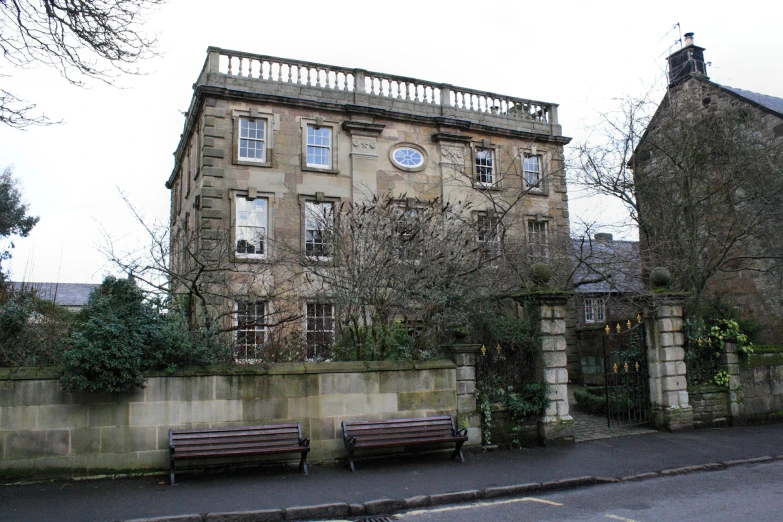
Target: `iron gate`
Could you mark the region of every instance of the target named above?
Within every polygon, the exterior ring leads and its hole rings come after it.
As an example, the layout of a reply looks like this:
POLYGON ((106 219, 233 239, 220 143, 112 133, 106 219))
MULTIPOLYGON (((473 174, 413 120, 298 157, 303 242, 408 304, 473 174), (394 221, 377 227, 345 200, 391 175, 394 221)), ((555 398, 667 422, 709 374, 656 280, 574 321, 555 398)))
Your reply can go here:
POLYGON ((639 315, 636 326, 629 321, 625 324, 619 323, 613 328, 607 324, 603 340, 603 352, 608 426, 646 424, 650 422, 651 412, 647 355, 644 324, 639 315))

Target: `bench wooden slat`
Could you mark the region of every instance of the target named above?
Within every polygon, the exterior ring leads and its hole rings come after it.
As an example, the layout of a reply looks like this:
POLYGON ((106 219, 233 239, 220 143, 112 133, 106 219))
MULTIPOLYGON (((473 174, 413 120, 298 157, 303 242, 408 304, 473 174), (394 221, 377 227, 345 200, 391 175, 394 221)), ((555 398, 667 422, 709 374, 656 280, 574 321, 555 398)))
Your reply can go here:
POLYGON ((376 426, 371 429, 361 430, 350 429, 351 433, 357 435, 368 436, 377 433, 385 433, 392 432, 396 433, 417 432, 452 432, 452 428, 450 424, 449 426, 413 426, 409 427, 389 426, 391 427, 376 426))
POLYGON ((209 448, 197 451, 189 451, 182 453, 174 453, 174 459, 190 459, 205 458, 228 457, 240 455, 262 455, 276 453, 294 453, 303 451, 301 446, 280 446, 275 448, 250 448, 224 449, 220 451, 211 451, 209 448))
POLYGON ((217 437, 209 438, 205 437, 180 440, 174 438, 175 447, 185 446, 195 444, 220 444, 226 442, 236 441, 239 442, 243 441, 264 440, 274 441, 283 440, 298 440, 298 433, 293 436, 289 435, 275 435, 271 436, 245 435, 234 437, 217 437))
POLYGON ((411 426, 434 425, 442 425, 451 426, 452 422, 450 417, 431 417, 433 418, 411 419, 398 419, 387 421, 370 421, 352 422, 348 423, 352 429, 358 430, 367 429, 376 426, 411 426))
POLYGON ((296 423, 288 424, 263 425, 255 426, 229 427, 203 428, 195 429, 182 429, 172 430, 176 436, 177 435, 199 433, 208 434, 225 432, 229 432, 253 430, 260 431, 267 430, 288 429, 299 430, 300 424, 296 423))
POLYGON ((443 421, 451 423, 453 418, 450 416, 433 416, 431 417, 399 418, 398 419, 378 420, 371 420, 363 421, 359 420, 355 421, 346 421, 346 423, 353 427, 371 424, 398 423, 414 423, 418 424, 436 421, 443 421))
POLYGON ((400 441, 416 439, 416 440, 433 439, 454 439, 455 437, 452 432, 445 433, 441 432, 439 433, 416 433, 394 434, 385 435, 379 434, 369 437, 356 437, 357 445, 362 443, 382 440, 395 441, 400 441))
POLYGON ((250 441, 238 443, 227 443, 216 445, 211 444, 191 445, 183 447, 176 447, 175 456, 180 453, 198 451, 202 449, 217 451, 224 449, 259 448, 267 447, 271 449, 279 447, 299 447, 298 440, 294 445, 293 441, 288 440, 286 441, 276 441, 272 442, 260 441, 250 441))
POLYGON ((301 424, 288 424, 205 429, 169 430, 170 452, 170 477, 172 486, 175 485, 174 464, 175 460, 247 456, 254 456, 267 454, 300 453, 300 470, 307 474, 306 454, 310 451, 309 439, 301 437, 301 424))
POLYGON ((262 436, 273 435, 278 435, 298 436, 299 430, 295 428, 294 429, 278 430, 245 430, 232 432, 202 433, 174 434, 173 436, 174 440, 184 440, 206 438, 213 438, 230 437, 250 435, 258 435, 262 436))

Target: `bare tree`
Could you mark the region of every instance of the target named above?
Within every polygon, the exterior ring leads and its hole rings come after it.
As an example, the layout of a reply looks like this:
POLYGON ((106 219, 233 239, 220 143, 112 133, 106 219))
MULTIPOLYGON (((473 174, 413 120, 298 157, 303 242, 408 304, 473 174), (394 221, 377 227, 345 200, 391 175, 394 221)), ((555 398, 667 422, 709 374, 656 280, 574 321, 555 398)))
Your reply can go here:
POLYGON ((361 197, 356 203, 343 203, 333 216, 331 204, 317 205, 307 212, 307 235, 303 251, 296 252, 306 277, 301 291, 311 298, 335 304, 338 315, 335 327, 339 347, 356 352, 338 355, 342 357, 382 359, 388 356, 396 332, 403 328, 411 339, 408 357, 426 357, 456 329, 462 328, 478 315, 496 310, 499 303, 520 292, 522 286, 530 284, 528 269, 534 261, 561 260, 561 246, 550 237, 550 243, 541 245, 538 254, 526 247, 525 237, 513 227, 527 224, 497 196, 496 211, 482 203, 477 220, 471 201, 444 202, 438 199, 428 201, 388 195, 361 197))
POLYGON ((186 215, 184 221, 175 224, 149 223, 141 211, 131 204, 125 195, 121 194, 123 200, 144 232, 148 244, 143 248, 122 250, 108 232, 104 232, 104 242, 99 247, 111 265, 138 281, 143 289, 165 301, 171 311, 182 314, 187 320, 191 330, 201 335, 222 337, 225 343, 234 344, 239 340, 251 348, 240 358, 252 360, 286 358, 278 352, 286 340, 278 334, 283 327, 302 318, 297 306, 287 306, 286 302, 294 299, 296 275, 287 261, 270 255, 258 262, 244 262, 235 255, 239 247, 234 241, 229 229, 204 229, 190 222, 190 216, 186 215), (252 304, 264 302, 263 313, 247 314, 238 309, 238 302, 252 304), (271 301, 279 303, 274 309, 264 306, 271 301))
MULTIPOLYGON (((142 28, 146 13, 152 8, 162 4, 162 0, 1 0, 0 5, 0 48, 2 59, 14 67, 23 68, 37 62, 54 68, 71 84, 83 85, 83 78, 93 79, 112 84, 118 74, 137 74, 136 62, 154 55, 155 38, 144 33, 142 28)), ((32 114, 35 106, 6 90, 0 88, 0 122, 15 128, 54 123, 45 116, 32 114)))
POLYGON ((648 100, 625 99, 618 102, 618 111, 602 115, 602 135, 576 146, 572 166, 575 182, 591 193, 611 196, 622 202, 640 233, 642 259, 647 270, 654 266, 665 266, 673 272, 673 288, 694 293, 697 304, 716 275, 741 270, 774 271, 779 269, 783 254, 776 227, 783 216, 782 143, 767 127, 754 108, 741 104, 712 107, 690 96, 667 96, 658 109, 648 100))
POLYGON ((335 216, 329 210, 319 213, 307 210, 308 230, 304 251, 297 254, 305 276, 304 294, 335 304, 339 315, 336 327, 337 338, 345 347, 357 351, 342 356, 360 359, 384 359, 389 353, 395 322, 402 321, 415 335, 417 356, 437 346, 437 338, 444 328, 464 323, 464 307, 472 298, 468 286, 479 277, 481 253, 458 212, 438 200, 426 202, 407 198, 395 199, 388 196, 374 196, 355 203, 343 203, 335 216))
POLYGON ((460 150, 444 148, 447 168, 444 173, 444 184, 452 197, 462 208, 465 226, 474 229, 474 237, 482 239, 485 247, 490 244, 494 259, 488 260, 499 269, 494 272, 495 283, 505 296, 531 285, 530 267, 539 261, 548 264, 553 271, 552 287, 563 288, 568 287, 573 269, 568 220, 564 218, 549 219, 541 217, 550 212, 561 191, 565 192, 563 159, 555 152, 542 153, 545 145, 537 144, 540 151, 536 153, 536 141, 532 140, 522 146, 498 148, 491 171, 484 170, 479 166, 470 165, 460 150), (467 212, 477 214, 472 224, 467 212), (534 154, 525 154, 522 150, 533 150, 534 154))

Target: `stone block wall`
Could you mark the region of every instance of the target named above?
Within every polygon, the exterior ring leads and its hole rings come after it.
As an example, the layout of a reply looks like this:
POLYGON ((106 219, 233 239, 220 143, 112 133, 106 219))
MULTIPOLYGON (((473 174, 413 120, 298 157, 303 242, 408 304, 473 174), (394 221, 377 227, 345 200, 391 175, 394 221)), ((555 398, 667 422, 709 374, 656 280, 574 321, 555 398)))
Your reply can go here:
POLYGON ((727 426, 731 424, 729 408, 728 391, 726 388, 713 385, 702 385, 698 386, 689 386, 688 389, 690 404, 693 410, 694 428, 707 428, 712 427, 727 426))
POLYGON ((168 430, 172 428, 200 428, 224 426, 301 422, 304 436, 311 438, 311 461, 327 461, 345 456, 340 425, 343 420, 372 420, 440 415, 458 413, 457 366, 452 360, 422 362, 318 363, 282 364, 263 369, 237 367, 220 374, 199 374, 149 377, 146 388, 126 394, 68 394, 61 389, 56 377, 0 373, 0 475, 93 474, 133 470, 160 470, 168 467, 168 430))
POLYGON ((739 370, 741 387, 743 396, 743 406, 745 418, 748 423, 761 423, 773 420, 783 419, 783 346, 778 350, 766 350, 767 353, 755 353, 746 358, 742 363, 739 370))

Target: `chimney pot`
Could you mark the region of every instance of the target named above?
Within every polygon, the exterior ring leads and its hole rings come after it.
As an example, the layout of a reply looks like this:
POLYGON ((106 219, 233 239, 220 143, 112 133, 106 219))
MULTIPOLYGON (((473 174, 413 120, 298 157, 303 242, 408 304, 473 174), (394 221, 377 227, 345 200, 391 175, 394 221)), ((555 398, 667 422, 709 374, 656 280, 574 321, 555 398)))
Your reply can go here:
POLYGON ((685 45, 686 47, 694 45, 694 33, 692 32, 687 32, 689 33, 685 33, 684 38, 685 36, 685 45))

